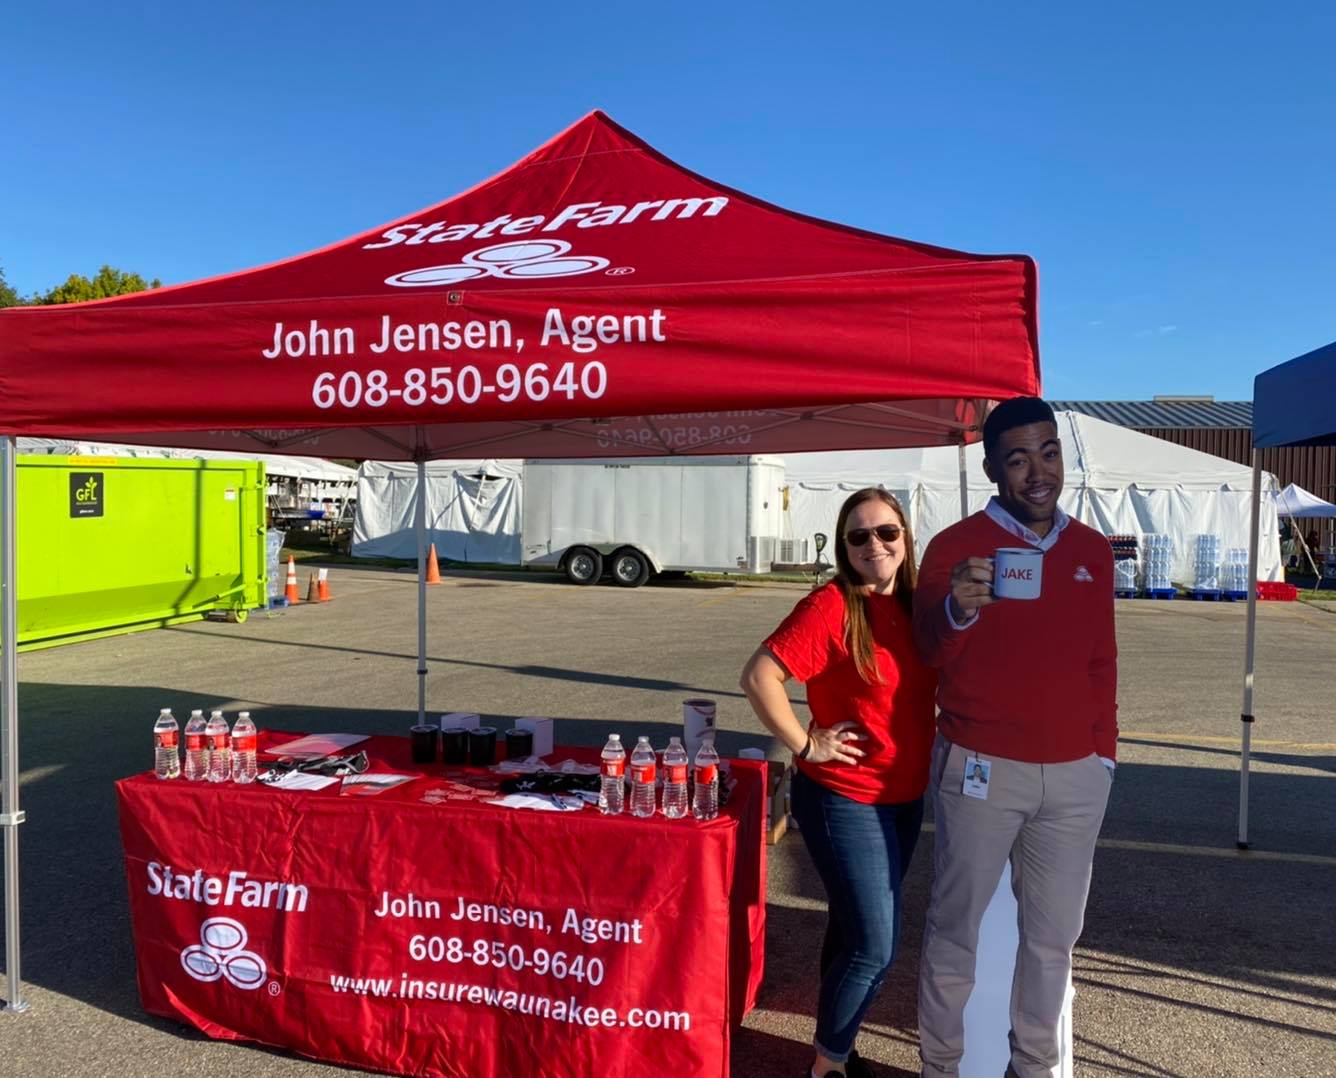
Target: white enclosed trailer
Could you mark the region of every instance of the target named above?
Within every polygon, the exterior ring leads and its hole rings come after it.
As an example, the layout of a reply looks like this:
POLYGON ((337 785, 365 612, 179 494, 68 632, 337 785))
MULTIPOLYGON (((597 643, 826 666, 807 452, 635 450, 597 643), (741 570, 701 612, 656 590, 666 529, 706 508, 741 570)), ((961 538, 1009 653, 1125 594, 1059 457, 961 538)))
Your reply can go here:
POLYGON ((522 555, 525 564, 559 566, 574 584, 593 584, 606 573, 619 586, 636 588, 656 573, 688 570, 766 573, 776 561, 792 560, 782 545, 784 461, 765 455, 617 460, 529 460, 523 468, 522 555))

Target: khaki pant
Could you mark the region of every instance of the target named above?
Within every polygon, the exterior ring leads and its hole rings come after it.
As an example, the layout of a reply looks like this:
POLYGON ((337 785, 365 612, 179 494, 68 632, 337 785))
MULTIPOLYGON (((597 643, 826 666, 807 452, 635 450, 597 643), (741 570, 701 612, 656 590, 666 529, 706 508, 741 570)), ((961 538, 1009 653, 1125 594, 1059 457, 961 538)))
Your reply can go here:
POLYGON ((981 920, 1009 857, 1018 909, 1019 943, 1011 996, 1011 1071, 1020 1078, 1047 1078, 1059 1062, 1058 1027, 1071 967, 1071 951, 1081 932, 1095 846, 1113 779, 1096 755, 1061 764, 1039 765, 983 755, 991 764, 986 801, 963 795, 965 759, 976 754, 939 736, 934 747, 931 786, 935 815, 935 875, 925 931, 919 986, 919 1027, 924 1076, 956 1076, 964 1047, 963 1012, 974 985, 976 948, 981 920))

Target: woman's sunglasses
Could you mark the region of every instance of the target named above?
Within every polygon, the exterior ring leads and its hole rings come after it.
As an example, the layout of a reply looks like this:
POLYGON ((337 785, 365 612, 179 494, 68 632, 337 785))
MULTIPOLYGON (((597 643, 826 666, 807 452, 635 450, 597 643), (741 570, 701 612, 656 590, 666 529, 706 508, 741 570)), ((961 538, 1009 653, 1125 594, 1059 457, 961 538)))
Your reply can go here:
POLYGON ((892 543, 899 539, 903 531, 901 527, 893 525, 880 525, 873 528, 861 528, 853 529, 846 533, 845 539, 852 547, 860 547, 866 545, 873 533, 884 543, 892 543))

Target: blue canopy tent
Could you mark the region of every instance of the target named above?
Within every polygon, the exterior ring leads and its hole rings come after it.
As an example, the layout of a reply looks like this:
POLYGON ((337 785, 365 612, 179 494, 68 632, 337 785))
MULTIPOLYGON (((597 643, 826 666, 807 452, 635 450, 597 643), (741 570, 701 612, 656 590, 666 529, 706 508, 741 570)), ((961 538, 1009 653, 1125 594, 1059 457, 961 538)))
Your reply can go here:
POLYGON ((1253 492, 1249 566, 1249 579, 1243 700, 1239 814, 1237 847, 1248 849, 1248 782, 1254 682, 1259 509, 1261 484, 1261 450, 1268 447, 1336 445, 1336 342, 1269 369, 1255 377, 1253 408, 1253 492))

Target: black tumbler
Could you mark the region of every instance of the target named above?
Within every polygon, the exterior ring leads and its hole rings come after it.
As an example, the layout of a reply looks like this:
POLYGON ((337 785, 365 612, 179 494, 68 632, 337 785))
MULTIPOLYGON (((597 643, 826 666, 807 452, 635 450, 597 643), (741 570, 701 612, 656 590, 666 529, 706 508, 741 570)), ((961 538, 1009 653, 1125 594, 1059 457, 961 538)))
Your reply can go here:
POLYGON ((430 763, 435 762, 437 755, 437 742, 439 731, 438 727, 426 725, 415 725, 410 729, 412 762, 417 763, 430 763))
POLYGON ((469 731, 462 728, 449 728, 441 732, 443 751, 443 760, 445 764, 454 765, 462 765, 467 763, 469 759, 469 731))
POLYGON ((533 754, 533 734, 530 730, 515 728, 505 731, 506 750, 508 759, 524 759, 533 754))
POLYGON ((469 763, 474 766, 490 766, 494 763, 496 742, 496 729, 491 727, 481 727, 468 732, 469 750, 469 763))

